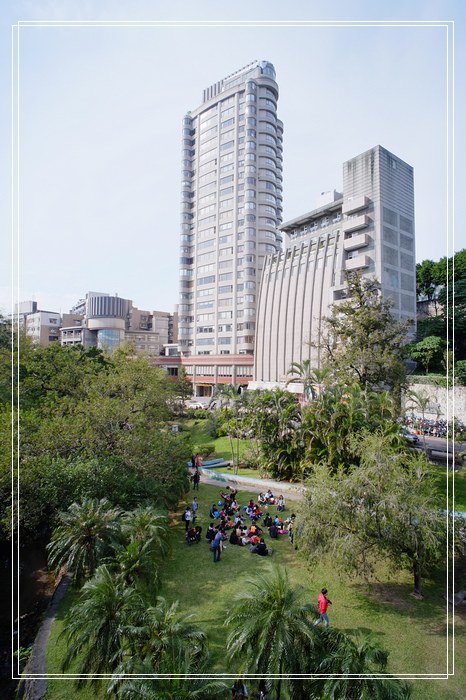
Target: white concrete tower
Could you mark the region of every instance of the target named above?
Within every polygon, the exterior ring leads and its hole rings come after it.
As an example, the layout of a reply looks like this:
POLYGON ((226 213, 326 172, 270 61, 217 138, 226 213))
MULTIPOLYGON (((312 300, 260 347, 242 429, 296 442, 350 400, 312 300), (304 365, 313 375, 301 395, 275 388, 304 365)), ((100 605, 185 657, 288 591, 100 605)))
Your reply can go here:
MULTIPOLYGON (((206 388, 218 382, 243 383, 243 379, 252 375, 243 372, 244 366, 252 366, 258 287, 265 256, 281 249, 282 238, 277 229, 282 220, 282 143, 283 125, 277 118, 278 89, 273 65, 265 61, 255 61, 205 90, 202 105, 183 118, 181 214, 179 337, 179 350, 192 364, 186 369, 195 383, 206 388)), ((198 395, 210 393, 202 390, 198 395)))

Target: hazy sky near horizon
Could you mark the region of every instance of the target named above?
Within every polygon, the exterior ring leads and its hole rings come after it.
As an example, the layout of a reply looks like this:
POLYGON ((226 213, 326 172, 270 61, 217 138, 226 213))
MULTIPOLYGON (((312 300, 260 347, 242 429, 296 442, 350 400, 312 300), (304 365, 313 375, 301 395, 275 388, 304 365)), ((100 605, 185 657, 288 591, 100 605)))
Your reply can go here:
MULTIPOLYGON (((181 122, 185 113, 200 106, 203 89, 256 59, 273 62, 280 91, 278 113, 284 124, 284 222, 315 208, 319 192, 342 187, 342 163, 379 143, 414 167, 415 185, 417 260, 440 258, 466 246, 458 231, 454 243, 447 227, 451 219, 447 198, 447 33, 443 26, 336 26, 339 20, 456 20, 456 124, 462 128, 464 112, 464 12, 461 2, 391 2, 390 10, 376 9, 371 2, 330 2, 323 9, 315 2, 267 3, 267 18, 242 1, 224 9, 212 1, 193 4, 182 1, 175 6, 145 1, 49 2, 4 2, 1 8, 2 58, 0 119, 3 157, 0 167, 0 191, 6 252, 1 257, 0 311, 11 311, 12 250, 19 249, 19 292, 14 254, 14 302, 35 298, 40 309, 65 312, 90 289, 130 298, 138 308, 172 311, 178 299, 181 144, 181 122), (186 26, 58 26, 21 26, 19 34, 19 240, 11 236, 11 27, 17 20, 123 20, 183 21, 186 26), (225 21, 242 19, 240 26, 194 26, 194 20, 225 21), (278 20, 279 26, 249 26, 248 20, 278 20), (303 26, 302 21, 329 20, 328 26, 303 26), (287 20, 296 20, 291 27, 282 25, 287 20)), ((453 146, 459 162, 465 136, 457 132, 453 146)), ((456 192, 464 191, 464 176, 458 167, 456 192)), ((456 201, 457 217, 463 205, 456 201)))

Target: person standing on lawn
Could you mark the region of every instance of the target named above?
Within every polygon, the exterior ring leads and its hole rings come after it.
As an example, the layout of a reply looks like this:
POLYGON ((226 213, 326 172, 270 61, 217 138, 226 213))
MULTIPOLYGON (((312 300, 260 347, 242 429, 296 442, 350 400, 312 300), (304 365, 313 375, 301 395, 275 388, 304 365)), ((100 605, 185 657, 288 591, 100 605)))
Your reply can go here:
POLYGON ((333 603, 326 597, 327 592, 327 588, 322 588, 321 593, 318 598, 318 602, 320 615, 319 619, 314 623, 314 627, 318 625, 323 621, 325 622, 326 629, 329 625, 329 621, 327 613, 328 605, 333 603))
POLYGON ((193 482, 193 490, 199 490, 200 475, 198 469, 197 467, 192 478, 193 482))
POLYGON ((191 512, 188 506, 185 510, 184 518, 186 530, 186 533, 190 527, 191 517, 191 512))
POLYGON ((198 507, 197 497, 194 497, 191 507, 192 513, 192 522, 193 526, 195 526, 196 522, 198 507))
POLYGON ((222 546, 223 538, 221 531, 217 528, 215 530, 216 533, 213 541, 212 542, 212 546, 214 559, 214 563, 220 560, 220 555, 222 550, 222 546))

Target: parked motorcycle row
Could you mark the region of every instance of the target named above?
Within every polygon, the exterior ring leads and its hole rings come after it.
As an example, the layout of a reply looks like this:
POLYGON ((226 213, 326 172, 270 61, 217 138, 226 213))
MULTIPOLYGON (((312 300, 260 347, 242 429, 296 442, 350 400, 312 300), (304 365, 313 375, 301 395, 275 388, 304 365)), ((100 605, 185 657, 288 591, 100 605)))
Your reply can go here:
POLYGON ((417 416, 410 415, 404 417, 404 426, 409 430, 418 434, 434 437, 441 437, 445 438, 452 433, 453 423, 455 426, 455 439, 458 440, 466 439, 466 425, 459 421, 440 419, 435 420, 423 419, 417 416))

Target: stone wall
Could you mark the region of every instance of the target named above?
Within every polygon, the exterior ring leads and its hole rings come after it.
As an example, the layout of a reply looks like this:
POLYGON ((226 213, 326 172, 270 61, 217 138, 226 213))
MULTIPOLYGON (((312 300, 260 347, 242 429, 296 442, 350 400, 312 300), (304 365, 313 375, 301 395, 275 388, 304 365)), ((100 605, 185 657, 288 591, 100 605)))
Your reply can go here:
MULTIPOLYGON (((439 417, 444 420, 448 419, 452 421, 453 417, 466 424, 466 387, 462 386, 457 386, 448 389, 441 387, 423 384, 410 384, 410 389, 421 395, 427 395, 431 400, 433 406, 437 406, 439 410, 439 417)), ((426 419, 436 418, 435 410, 432 412, 426 412, 426 419)), ((415 415, 420 415, 420 410, 414 410, 415 415)))

